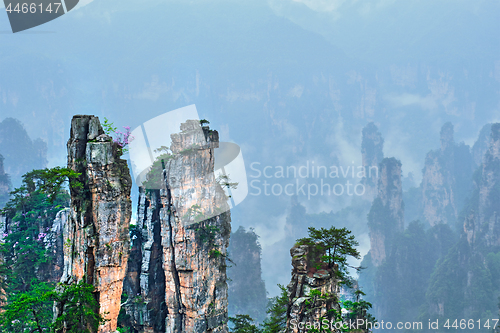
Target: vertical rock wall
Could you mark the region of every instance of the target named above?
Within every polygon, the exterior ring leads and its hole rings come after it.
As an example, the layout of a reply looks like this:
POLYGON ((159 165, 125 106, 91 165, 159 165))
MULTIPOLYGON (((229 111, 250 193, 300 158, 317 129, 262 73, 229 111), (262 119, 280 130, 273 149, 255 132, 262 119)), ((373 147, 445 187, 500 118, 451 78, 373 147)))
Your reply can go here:
POLYGON ((146 190, 140 186, 137 220, 137 224, 132 233, 132 246, 126 278, 124 284, 124 292, 128 296, 125 305, 126 312, 130 317, 126 324, 133 326, 137 331, 150 333, 165 332, 165 321, 167 314, 165 299, 165 273, 163 269, 162 259, 163 249, 161 241, 161 232, 160 215, 161 203, 160 190, 146 190))
MULTIPOLYGON (((119 147, 109 136, 105 135, 97 117, 91 116, 74 116, 71 125, 71 134, 68 144, 68 168, 81 174, 78 180, 82 187, 71 186, 71 206, 67 222, 63 227, 64 251, 64 271, 60 282, 68 284, 84 280, 96 288, 95 296, 100 306, 100 312, 108 321, 99 328, 101 333, 115 332, 120 305, 123 281, 125 275, 129 250, 129 226, 131 214, 131 203, 130 196, 131 180, 126 161, 119 158, 119 147)), ((56 312, 65 310, 58 307, 56 312)))
POLYGON ((392 244, 395 235, 404 231, 404 206, 402 194, 401 169, 401 162, 393 158, 384 158, 380 164, 380 177, 378 183, 378 194, 372 205, 368 218, 368 222, 370 233, 370 241, 371 247, 370 252, 373 264, 377 266, 384 260, 392 244))
POLYGON ((128 297, 125 307, 132 326, 139 332, 227 332, 227 304, 226 255, 230 233, 230 215, 225 194, 214 175, 214 149, 218 147, 218 133, 207 128, 201 128, 199 121, 187 121, 181 125, 181 133, 172 135, 171 155, 162 158, 163 184, 160 190, 141 188, 138 216, 137 237, 133 244, 133 257, 140 261, 140 265, 131 263, 126 282, 126 289, 128 297))

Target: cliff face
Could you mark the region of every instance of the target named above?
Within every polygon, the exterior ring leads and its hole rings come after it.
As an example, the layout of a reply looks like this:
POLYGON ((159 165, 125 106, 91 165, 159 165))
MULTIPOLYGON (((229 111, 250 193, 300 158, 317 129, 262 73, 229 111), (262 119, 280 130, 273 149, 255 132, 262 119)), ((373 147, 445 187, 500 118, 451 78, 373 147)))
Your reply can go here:
POLYGON ((401 169, 401 163, 394 158, 384 158, 380 164, 380 177, 378 183, 378 194, 372 205, 368 218, 368 222, 370 233, 370 242, 371 246, 370 251, 372 262, 376 267, 385 259, 388 252, 392 246, 393 241, 396 234, 403 232, 404 228, 404 206, 402 194, 401 169))
POLYGON ((128 296, 125 306, 126 312, 130 317, 126 324, 133 326, 138 332, 165 332, 165 321, 167 314, 167 309, 165 305, 165 295, 166 285, 162 259, 163 249, 161 242, 161 227, 160 220, 161 198, 159 190, 152 190, 146 195, 145 189, 140 187, 137 224, 132 230, 132 247, 128 264, 127 275, 124 282, 124 294, 128 296))
POLYGON ((441 146, 440 150, 431 151, 427 154, 423 171, 422 190, 422 195, 423 213, 425 218, 431 226, 441 223, 450 223, 456 221, 466 195, 470 188, 471 184, 471 179, 474 168, 474 161, 472 156, 469 151, 469 147, 463 144, 455 144, 453 136, 453 125, 450 123, 445 123, 441 130, 441 146))
MULTIPOLYGON (((131 180, 126 161, 119 158, 118 145, 105 135, 97 117, 91 116, 74 116, 71 125, 71 134, 68 144, 68 168, 81 174, 78 180, 83 186, 77 188, 74 181, 71 185, 71 206, 67 220, 62 229, 63 238, 67 244, 64 248, 64 268, 61 283, 79 282, 84 278, 86 283, 94 285, 96 289, 95 295, 100 307, 100 312, 108 321, 99 328, 99 332, 108 333, 116 330, 123 284, 129 251, 129 227, 131 212, 131 203, 130 196, 131 180)), ((56 310, 56 316, 65 309, 58 303, 56 310)))
POLYGON ((132 256, 137 262, 130 262, 125 288, 128 298, 125 306, 131 325, 139 332, 227 332, 227 308, 226 255, 230 233, 230 215, 224 192, 214 176, 214 149, 218 147, 218 133, 204 128, 202 132, 198 121, 188 121, 181 125, 181 133, 172 135, 171 155, 160 157, 162 166, 161 189, 153 190, 141 187, 138 215, 137 234, 133 244, 132 256))
POLYGON ((365 187, 365 191, 364 198, 367 200, 372 201, 377 194, 378 172, 379 163, 384 159, 383 148, 384 141, 376 125, 372 122, 363 128, 362 133, 362 165, 366 173, 366 177, 362 178, 361 182, 365 187))
POLYGON ((311 248, 307 245, 301 245, 293 247, 290 251, 292 258, 292 276, 290 284, 288 285, 289 303, 287 315, 287 332, 297 333, 305 331, 299 328, 298 324, 307 322, 312 323, 316 323, 321 322, 321 318, 327 318, 329 322, 330 320, 328 311, 333 309, 340 312, 340 306, 338 301, 339 287, 334 270, 336 268, 329 268, 326 264, 318 269, 315 264, 319 261, 319 258, 314 256, 311 248))

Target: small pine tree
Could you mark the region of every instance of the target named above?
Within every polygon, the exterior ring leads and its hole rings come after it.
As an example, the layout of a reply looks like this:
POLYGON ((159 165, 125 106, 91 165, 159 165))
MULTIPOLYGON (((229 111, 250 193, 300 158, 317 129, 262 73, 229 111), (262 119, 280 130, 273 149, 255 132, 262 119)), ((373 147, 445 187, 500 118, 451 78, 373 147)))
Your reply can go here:
POLYGON ((286 329, 287 316, 288 306, 289 299, 287 289, 282 285, 278 285, 281 290, 281 294, 271 299, 267 309, 268 317, 264 322, 262 326, 263 328, 263 333, 278 333, 285 329, 286 329))
POLYGON ((322 256, 322 261, 328 263, 328 267, 333 267, 336 263, 338 266, 337 273, 339 278, 345 283, 349 285, 351 280, 348 273, 348 267, 359 269, 359 267, 352 267, 347 264, 347 256, 351 256, 357 259, 360 259, 360 254, 355 247, 359 245, 351 231, 346 228, 338 228, 332 227, 328 229, 323 228, 317 229, 313 227, 309 227, 309 237, 299 239, 297 244, 315 246, 318 251, 326 254, 322 256))
POLYGON ((243 315, 239 314, 235 316, 237 317, 229 317, 229 321, 233 324, 233 327, 231 331, 233 333, 260 333, 262 332, 258 327, 253 324, 252 325, 253 319, 248 315, 243 315))
POLYGON ((59 284, 60 292, 53 292, 54 297, 59 306, 62 311, 54 322, 53 327, 55 333, 91 333, 96 332, 98 328, 105 320, 99 313, 99 305, 93 294, 94 290, 94 286, 84 283, 83 280, 78 283, 69 285, 59 284))

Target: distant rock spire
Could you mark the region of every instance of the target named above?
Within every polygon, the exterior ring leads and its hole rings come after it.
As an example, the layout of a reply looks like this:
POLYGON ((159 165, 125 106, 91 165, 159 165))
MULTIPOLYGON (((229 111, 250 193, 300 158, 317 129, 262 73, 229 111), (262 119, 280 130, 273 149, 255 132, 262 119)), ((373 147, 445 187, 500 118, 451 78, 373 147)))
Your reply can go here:
POLYGON ((362 129, 362 143, 361 147, 362 159, 362 165, 365 171, 366 176, 360 181, 365 187, 365 193, 363 197, 367 200, 371 201, 377 195, 377 185, 379 173, 378 167, 380 162, 382 161, 384 157, 383 150, 384 140, 376 125, 372 122, 370 122, 362 129))
POLYGON ((370 231, 370 241, 371 247, 370 251, 372 260, 376 267, 385 259, 388 252, 391 249, 395 235, 404 231, 404 209, 401 174, 401 162, 393 158, 384 158, 380 164, 380 177, 378 181, 378 194, 373 203, 368 216, 368 223, 370 231))
POLYGON ((472 148, 472 153, 476 167, 480 166, 483 162, 484 155, 488 149, 490 141, 490 136, 492 124, 484 125, 479 134, 478 138, 474 144, 472 148))
POLYGON ((470 152, 470 147, 462 143, 458 144, 454 143, 454 132, 453 125, 448 122, 443 125, 441 130, 440 149, 431 151, 426 156, 421 187, 422 191, 422 199, 423 215, 429 224, 433 226, 439 223, 452 223, 456 221, 462 204, 471 188, 472 182, 472 175, 474 168, 474 163, 473 158, 470 152))
POLYGON ((448 122, 443 125, 441 129, 440 134, 441 151, 445 151, 449 148, 454 146, 454 127, 452 123, 448 122))

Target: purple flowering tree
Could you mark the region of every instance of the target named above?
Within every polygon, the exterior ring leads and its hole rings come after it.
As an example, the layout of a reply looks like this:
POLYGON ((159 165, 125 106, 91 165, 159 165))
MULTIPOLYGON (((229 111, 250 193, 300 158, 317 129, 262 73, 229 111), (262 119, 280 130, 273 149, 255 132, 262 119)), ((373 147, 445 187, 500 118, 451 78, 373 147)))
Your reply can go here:
POLYGON ((128 153, 128 144, 135 138, 131 135, 130 126, 125 126, 123 127, 125 131, 119 131, 107 118, 103 118, 106 119, 102 125, 106 134, 114 137, 113 142, 117 143, 120 148, 121 155, 128 153))

